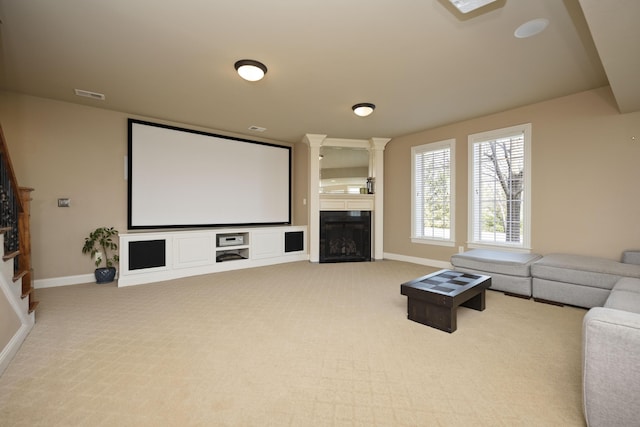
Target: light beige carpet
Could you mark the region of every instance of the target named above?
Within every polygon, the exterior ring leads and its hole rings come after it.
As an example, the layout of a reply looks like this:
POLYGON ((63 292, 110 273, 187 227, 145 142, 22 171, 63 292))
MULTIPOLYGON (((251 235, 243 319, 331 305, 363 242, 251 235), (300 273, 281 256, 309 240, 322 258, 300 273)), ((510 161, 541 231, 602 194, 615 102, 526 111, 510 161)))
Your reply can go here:
POLYGON ((401 283, 436 270, 395 260, 366 263, 320 264, 301 262, 222 273, 130 288, 91 284, 38 290, 37 324, 0 380, 0 426, 539 426, 584 426, 581 404, 581 322, 586 310, 569 307, 556 307, 488 291, 486 311, 480 312, 461 307, 458 311, 458 331, 450 334, 407 320, 406 298, 399 293, 401 283))

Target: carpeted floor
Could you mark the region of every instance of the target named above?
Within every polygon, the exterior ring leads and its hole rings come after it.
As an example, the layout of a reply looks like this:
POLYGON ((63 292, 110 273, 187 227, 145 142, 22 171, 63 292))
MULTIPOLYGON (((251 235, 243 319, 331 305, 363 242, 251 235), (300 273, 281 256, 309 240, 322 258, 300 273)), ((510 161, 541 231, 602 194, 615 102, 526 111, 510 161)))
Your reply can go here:
POLYGON ((400 295, 400 284, 436 269, 392 260, 367 263, 317 264, 302 262, 213 274, 168 282, 117 289, 115 285, 90 284, 37 290, 39 305, 36 325, 0 380, 0 426, 471 426, 584 426, 581 402, 581 323, 586 310, 570 307, 557 307, 487 291, 487 309, 481 312, 463 308, 458 309, 458 331, 450 334, 407 320, 406 297, 400 295))

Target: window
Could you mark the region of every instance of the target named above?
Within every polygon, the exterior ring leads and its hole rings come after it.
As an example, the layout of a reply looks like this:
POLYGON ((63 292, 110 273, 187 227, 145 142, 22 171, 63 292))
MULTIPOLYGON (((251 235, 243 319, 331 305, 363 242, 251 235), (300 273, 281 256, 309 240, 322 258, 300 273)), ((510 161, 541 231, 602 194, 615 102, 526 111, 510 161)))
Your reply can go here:
POLYGON ((454 167, 455 149, 455 139, 412 147, 412 242, 453 246, 455 241, 454 230, 454 183, 455 171, 454 167))
POLYGON ((469 245, 489 245, 510 247, 518 249, 530 249, 530 179, 531 169, 530 164, 531 124, 517 126, 469 136, 469 163, 470 167, 469 182, 469 245))

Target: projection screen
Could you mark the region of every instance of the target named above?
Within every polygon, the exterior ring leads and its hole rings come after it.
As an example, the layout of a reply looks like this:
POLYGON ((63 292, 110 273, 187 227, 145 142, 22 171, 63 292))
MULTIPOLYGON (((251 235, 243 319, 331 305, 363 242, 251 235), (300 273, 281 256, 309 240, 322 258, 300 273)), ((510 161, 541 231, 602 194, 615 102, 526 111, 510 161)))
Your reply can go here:
POLYGON ((291 224, 291 147, 223 136, 192 130, 129 119, 128 124, 128 229, 149 229, 183 227, 198 227, 291 224))

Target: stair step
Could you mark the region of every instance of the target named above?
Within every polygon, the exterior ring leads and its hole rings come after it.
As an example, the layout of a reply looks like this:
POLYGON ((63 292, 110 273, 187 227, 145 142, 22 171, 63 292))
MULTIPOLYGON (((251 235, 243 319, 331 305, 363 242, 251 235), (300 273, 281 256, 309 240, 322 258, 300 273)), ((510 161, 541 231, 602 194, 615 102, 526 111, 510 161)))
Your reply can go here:
POLYGON ((26 275, 28 274, 28 270, 24 270, 18 273, 13 276, 13 282, 16 282, 21 279, 26 275))
POLYGON ((39 305, 39 301, 32 301, 31 303, 30 301, 28 313, 31 313, 37 309, 35 308, 39 305))
POLYGON ((25 291, 24 289, 21 295, 22 300, 23 299, 27 297, 33 292, 34 288, 32 287, 25 291))
POLYGON ((2 259, 4 260, 2 261, 7 261, 13 259, 19 255, 20 253, 20 251, 18 250, 4 255, 2 259))

